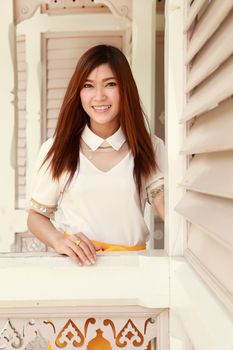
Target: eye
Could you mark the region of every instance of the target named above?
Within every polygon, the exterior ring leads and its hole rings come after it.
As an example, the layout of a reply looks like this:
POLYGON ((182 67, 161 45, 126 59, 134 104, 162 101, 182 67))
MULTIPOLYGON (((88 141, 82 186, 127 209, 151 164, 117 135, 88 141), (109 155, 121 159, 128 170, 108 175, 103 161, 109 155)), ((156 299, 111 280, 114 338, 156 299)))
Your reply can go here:
POLYGON ((94 86, 90 83, 85 83, 83 86, 83 88, 91 88, 94 86))
POLYGON ((111 82, 108 82, 106 86, 113 87, 117 85, 118 84, 114 81, 109 81, 111 82))

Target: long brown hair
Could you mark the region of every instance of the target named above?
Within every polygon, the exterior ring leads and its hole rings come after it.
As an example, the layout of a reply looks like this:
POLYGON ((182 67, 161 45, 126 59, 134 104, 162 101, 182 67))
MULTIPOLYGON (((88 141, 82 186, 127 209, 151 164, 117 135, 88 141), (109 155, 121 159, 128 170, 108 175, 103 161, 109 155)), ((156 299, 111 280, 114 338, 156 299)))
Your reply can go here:
POLYGON ((156 165, 153 147, 151 139, 145 123, 147 121, 141 107, 140 100, 137 87, 135 82, 128 62, 125 56, 118 48, 107 45, 98 45, 91 48, 82 55, 78 62, 74 73, 69 83, 60 111, 54 135, 54 142, 44 161, 50 160, 50 166, 53 179, 58 179, 65 170, 69 172, 71 180, 79 164, 80 137, 85 126, 90 121, 82 106, 80 96, 80 92, 89 74, 97 67, 103 64, 108 64, 116 76, 120 93, 120 104, 119 119, 129 147, 134 157, 134 176, 139 193, 141 193, 142 177, 148 178, 151 173, 156 169, 156 165))

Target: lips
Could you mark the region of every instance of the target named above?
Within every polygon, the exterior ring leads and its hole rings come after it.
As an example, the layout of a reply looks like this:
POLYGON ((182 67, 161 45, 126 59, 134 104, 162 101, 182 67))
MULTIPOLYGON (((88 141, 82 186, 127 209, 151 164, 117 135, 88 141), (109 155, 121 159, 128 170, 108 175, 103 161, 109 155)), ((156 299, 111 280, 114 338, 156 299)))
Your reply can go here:
POLYGON ((98 112, 104 112, 109 110, 111 106, 112 105, 103 105, 99 106, 92 106, 93 109, 98 112))

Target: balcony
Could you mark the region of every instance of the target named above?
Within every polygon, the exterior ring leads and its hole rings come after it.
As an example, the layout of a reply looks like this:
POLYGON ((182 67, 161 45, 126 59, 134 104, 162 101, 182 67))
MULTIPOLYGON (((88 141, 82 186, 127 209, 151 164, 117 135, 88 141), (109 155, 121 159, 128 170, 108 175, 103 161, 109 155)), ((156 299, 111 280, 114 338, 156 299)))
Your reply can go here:
POLYGON ((152 339, 157 338, 157 343, 161 342, 161 337, 168 339, 168 328, 163 325, 168 325, 169 291, 169 258, 161 251, 149 250, 144 252, 108 253, 101 253, 95 266, 79 267, 75 265, 67 258, 51 252, 43 253, 6 254, 0 254, 1 285, 0 294, 0 348, 9 349, 21 348, 28 349, 86 349, 90 350, 99 348, 94 344, 101 344, 101 349, 105 350, 105 344, 109 345, 108 349, 150 349, 152 339), (163 323, 162 332, 160 328, 163 323))

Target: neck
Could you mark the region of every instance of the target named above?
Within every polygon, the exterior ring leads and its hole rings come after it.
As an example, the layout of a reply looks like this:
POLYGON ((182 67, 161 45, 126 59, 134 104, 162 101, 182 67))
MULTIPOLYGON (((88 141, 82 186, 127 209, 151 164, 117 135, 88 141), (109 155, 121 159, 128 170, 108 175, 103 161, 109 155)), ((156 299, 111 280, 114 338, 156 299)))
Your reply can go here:
POLYGON ((119 129, 120 125, 118 124, 116 125, 111 126, 95 125, 90 125, 90 129, 98 136, 104 139, 106 139, 112 135, 119 129))

